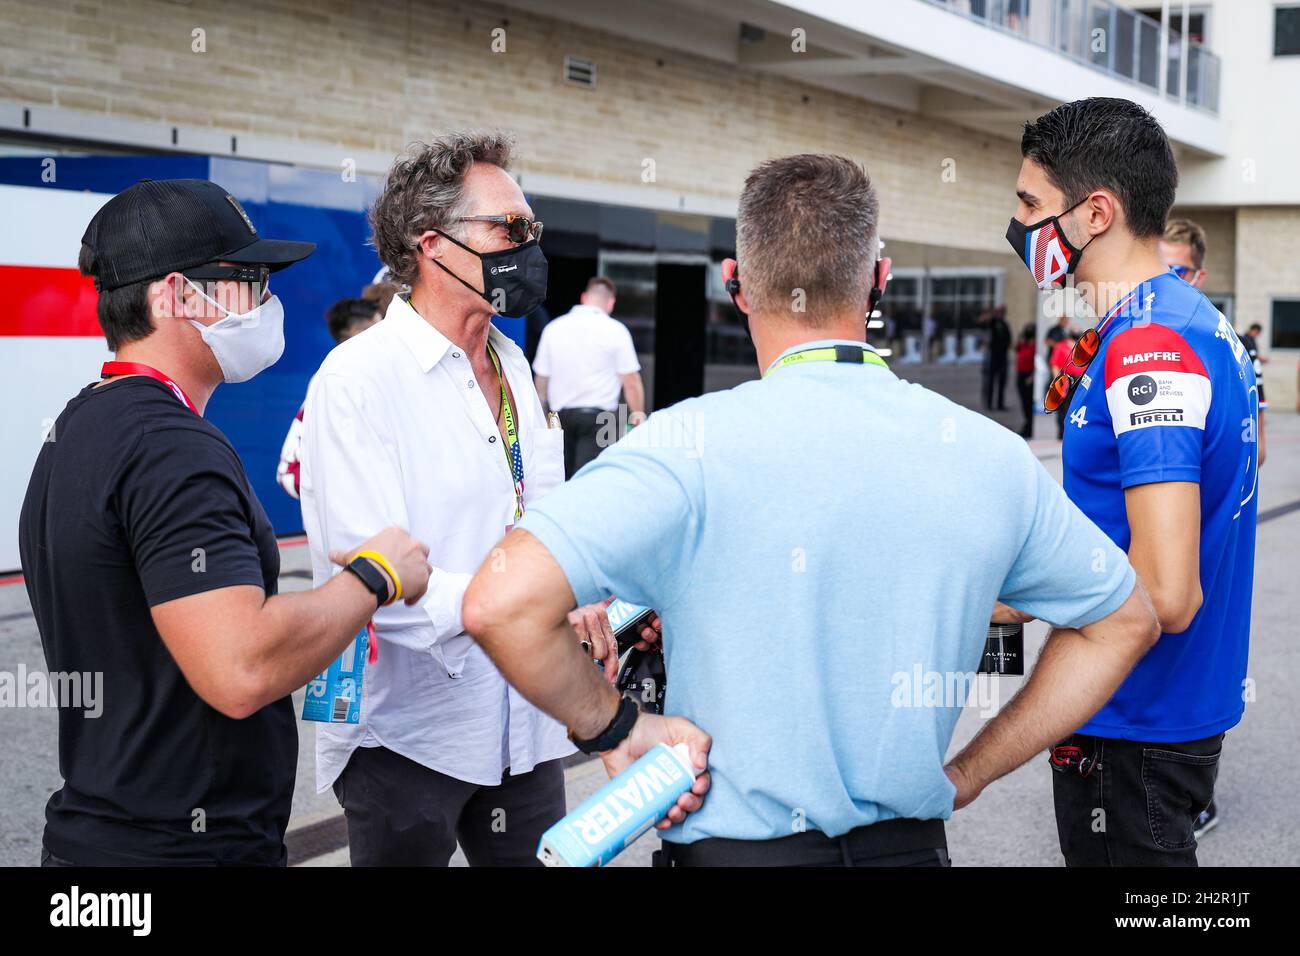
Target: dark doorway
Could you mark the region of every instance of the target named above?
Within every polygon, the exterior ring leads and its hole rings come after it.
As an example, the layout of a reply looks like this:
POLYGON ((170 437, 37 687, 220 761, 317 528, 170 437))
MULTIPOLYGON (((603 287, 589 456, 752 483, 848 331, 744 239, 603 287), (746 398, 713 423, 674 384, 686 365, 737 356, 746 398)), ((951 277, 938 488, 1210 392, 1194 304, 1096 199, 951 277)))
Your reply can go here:
POLYGON ((543 308, 536 309, 527 319, 525 352, 530 363, 534 359, 542 329, 550 319, 565 314, 576 304, 588 281, 597 274, 597 260, 595 256, 579 256, 556 254, 547 249, 548 267, 547 297, 543 308))
POLYGON ((654 409, 664 408, 684 399, 703 394, 707 306, 706 292, 707 266, 703 263, 684 264, 660 261, 656 266, 654 397, 654 409))

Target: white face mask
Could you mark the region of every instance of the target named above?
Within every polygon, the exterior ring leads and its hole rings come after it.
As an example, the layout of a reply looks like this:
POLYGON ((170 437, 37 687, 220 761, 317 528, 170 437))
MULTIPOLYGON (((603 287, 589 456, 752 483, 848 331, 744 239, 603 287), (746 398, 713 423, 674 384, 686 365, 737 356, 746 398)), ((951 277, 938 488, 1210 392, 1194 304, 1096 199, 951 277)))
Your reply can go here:
POLYGON ((226 383, 237 383, 247 381, 279 360, 284 350, 283 306, 275 294, 245 314, 231 313, 207 295, 186 277, 187 282, 199 296, 225 315, 215 323, 207 325, 193 319, 188 320, 198 331, 218 362, 226 383))

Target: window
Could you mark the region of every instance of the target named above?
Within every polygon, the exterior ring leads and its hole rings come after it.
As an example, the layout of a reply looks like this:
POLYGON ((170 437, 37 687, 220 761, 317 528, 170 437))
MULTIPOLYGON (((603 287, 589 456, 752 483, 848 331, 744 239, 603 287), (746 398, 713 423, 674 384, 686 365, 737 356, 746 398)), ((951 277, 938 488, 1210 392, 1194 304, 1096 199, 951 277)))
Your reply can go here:
POLYGON ((1300 56, 1300 6, 1280 6, 1275 9, 1274 40, 1274 56, 1300 56))
POLYGON ((1271 341, 1271 348, 1300 348, 1300 299, 1275 299, 1272 304, 1271 341))

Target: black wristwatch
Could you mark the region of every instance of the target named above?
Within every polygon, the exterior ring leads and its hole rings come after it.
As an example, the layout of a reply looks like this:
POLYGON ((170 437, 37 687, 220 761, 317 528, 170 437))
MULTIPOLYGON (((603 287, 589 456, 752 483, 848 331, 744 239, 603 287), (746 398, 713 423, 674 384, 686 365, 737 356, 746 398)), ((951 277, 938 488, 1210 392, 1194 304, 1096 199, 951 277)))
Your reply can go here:
POLYGON ((368 558, 358 557, 345 566, 345 570, 351 572, 375 595, 377 602, 377 608, 384 606, 390 596, 390 586, 384 573, 368 558))
POLYGON ((621 698, 618 710, 610 723, 601 734, 588 740, 577 739, 570 730, 569 738, 581 752, 588 754, 601 753, 615 748, 629 735, 640 713, 640 709, 633 698, 626 696, 621 698))

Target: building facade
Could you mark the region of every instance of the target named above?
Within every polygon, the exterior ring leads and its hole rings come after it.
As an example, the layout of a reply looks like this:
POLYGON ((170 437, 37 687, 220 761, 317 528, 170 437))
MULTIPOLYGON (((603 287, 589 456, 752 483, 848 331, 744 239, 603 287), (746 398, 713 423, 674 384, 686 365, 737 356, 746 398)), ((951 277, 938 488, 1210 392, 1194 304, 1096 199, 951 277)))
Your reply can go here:
MULTIPOLYGON (((517 174, 546 227, 553 314, 568 309, 589 274, 609 272, 622 288, 620 315, 633 329, 658 404, 700 388, 722 387, 753 374, 752 352, 717 277, 719 260, 734 252, 734 208, 747 171, 765 158, 797 152, 839 152, 862 161, 881 193, 881 234, 896 271, 882 319, 897 361, 978 362, 982 340, 971 332, 980 314, 1002 305, 1013 330, 1044 321, 1042 300, 1003 238, 1014 200, 1020 124, 1062 101, 1088 95, 1126 96, 1152 109, 1171 135, 1183 174, 1176 212, 1198 219, 1210 233, 1209 292, 1239 328, 1260 321, 1271 402, 1293 409, 1300 333, 1300 266, 1289 250, 1300 229, 1300 180, 1289 172, 1300 149, 1300 127, 1284 114, 1300 88, 1300 5, 1257 0, 1178 2, 1086 0, 637 0, 512 0, 502 3, 420 0, 375 4, 337 0, 270 0, 196 5, 168 0, 0 0, 0 155, 36 158, 33 175, 57 176, 60 156, 184 154, 265 164, 280 193, 311 207, 324 190, 329 207, 361 208, 394 155, 411 142, 454 127, 501 127, 518 137, 517 174), (702 357, 703 379, 681 379, 653 360, 658 353, 702 357)), ((374 260, 352 256, 357 287, 374 260)), ((35 420, 58 411, 31 408, 35 420)))

